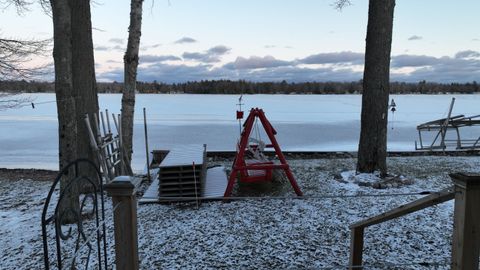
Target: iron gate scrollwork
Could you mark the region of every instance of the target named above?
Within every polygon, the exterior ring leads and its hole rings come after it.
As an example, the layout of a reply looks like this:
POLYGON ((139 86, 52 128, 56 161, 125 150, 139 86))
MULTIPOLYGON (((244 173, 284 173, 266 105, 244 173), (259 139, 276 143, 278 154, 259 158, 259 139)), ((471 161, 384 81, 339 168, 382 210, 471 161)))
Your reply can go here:
POLYGON ((41 219, 45 269, 49 269, 53 266, 59 269, 67 268, 76 269, 82 264, 86 269, 93 264, 99 269, 107 269, 107 255, 104 199, 102 177, 98 167, 91 161, 87 159, 79 159, 70 163, 58 174, 47 196, 41 219), (81 173, 88 170, 94 172, 94 177, 81 173), (63 179, 66 186, 59 189, 59 185, 63 177, 68 179, 63 179), (49 251, 56 254, 56 258, 49 258, 49 251), (55 247, 49 246, 49 241, 55 243, 55 247), (83 192, 77 192, 80 184, 83 192), (66 200, 72 200, 73 195, 73 204, 66 200))

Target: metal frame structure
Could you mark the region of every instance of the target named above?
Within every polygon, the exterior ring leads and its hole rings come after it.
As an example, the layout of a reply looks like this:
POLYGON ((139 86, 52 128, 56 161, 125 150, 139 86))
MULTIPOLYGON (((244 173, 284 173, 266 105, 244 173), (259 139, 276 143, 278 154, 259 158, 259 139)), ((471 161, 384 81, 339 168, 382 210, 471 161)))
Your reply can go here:
POLYGON ((107 269, 107 254, 105 216, 103 187, 101 174, 98 168, 92 161, 85 159, 78 159, 68 164, 57 176, 47 196, 44 206, 41 219, 45 269, 49 270, 52 266, 58 269, 77 269, 81 268, 88 269, 92 261, 96 263, 96 269, 107 269), (68 177, 67 185, 62 188, 56 204, 51 203, 56 197, 52 195, 57 191, 61 178, 68 177), (78 208, 69 208, 61 207, 65 200, 69 200, 73 196, 78 202, 78 208), (81 170, 88 167, 94 168, 96 173, 94 178, 82 174, 81 170), (85 194, 78 194, 78 185, 84 185, 89 192, 85 194), (54 232, 55 249, 49 243, 49 233, 54 232), (72 216, 74 220, 74 224, 64 224, 66 216, 72 216), (50 260, 49 254, 54 250, 56 259, 50 260), (53 226, 55 230, 48 230, 47 228, 53 226), (87 248, 87 251, 79 252, 87 248), (83 268, 78 266, 83 264, 83 268), (86 257, 79 254, 87 255, 86 257))
POLYGON ((224 197, 229 197, 232 192, 234 184, 238 176, 242 182, 248 182, 267 181, 271 180, 271 176, 272 170, 279 169, 283 170, 295 192, 299 196, 303 195, 295 179, 275 137, 277 133, 271 124, 267 119, 262 109, 256 108, 252 108, 243 125, 243 129, 238 147, 238 151, 235 158, 229 178, 227 187, 224 194, 224 197), (249 144, 250 133, 251 135, 256 119, 259 119, 271 143, 264 146, 268 148, 273 148, 281 164, 275 164, 270 161, 264 161, 248 162, 245 160, 247 150, 252 147, 249 144))
POLYGON ((480 126, 480 115, 466 117, 462 115, 451 116, 455 100, 455 98, 452 98, 447 117, 440 119, 424 123, 417 126, 419 138, 419 146, 415 140, 415 150, 445 150, 448 146, 453 145, 459 150, 475 150, 480 149, 480 136, 476 139, 462 139, 460 133, 460 128, 471 126, 480 126), (424 145, 422 136, 422 132, 429 132, 432 131, 436 131, 437 133, 432 142, 428 145, 424 145), (447 130, 455 130, 456 134, 456 140, 450 140, 446 139, 447 130))

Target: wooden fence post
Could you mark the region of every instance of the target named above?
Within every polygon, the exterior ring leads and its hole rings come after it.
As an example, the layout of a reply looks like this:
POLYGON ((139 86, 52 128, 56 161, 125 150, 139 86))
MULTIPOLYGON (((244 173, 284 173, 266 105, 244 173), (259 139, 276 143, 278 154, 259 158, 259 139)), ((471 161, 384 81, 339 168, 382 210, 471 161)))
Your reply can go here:
POLYGON ((105 189, 112 198, 114 210, 114 225, 116 264, 116 269, 123 270, 123 269, 134 270, 139 269, 138 249, 137 224, 137 204, 134 192, 134 186, 131 182, 129 176, 118 176, 110 183, 105 185, 105 189))
POLYGON ((454 228, 453 230, 452 251, 452 265, 451 269, 479 269, 480 241, 480 215, 478 207, 480 206, 480 175, 469 175, 461 173, 450 174, 455 186, 454 228))
POLYGON ((350 269, 361 269, 362 261, 363 250, 364 236, 364 227, 360 226, 361 227, 355 227, 351 228, 350 259, 349 261, 350 269))

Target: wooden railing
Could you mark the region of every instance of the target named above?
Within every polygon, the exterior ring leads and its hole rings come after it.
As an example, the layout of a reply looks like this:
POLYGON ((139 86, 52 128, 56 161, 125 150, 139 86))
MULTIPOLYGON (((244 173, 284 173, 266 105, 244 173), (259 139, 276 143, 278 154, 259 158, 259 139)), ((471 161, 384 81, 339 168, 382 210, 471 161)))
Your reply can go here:
POLYGON ((367 227, 397 218, 450 200, 455 198, 454 221, 454 226, 452 250, 452 269, 478 269, 480 246, 480 213, 474 209, 480 205, 480 175, 469 175, 459 173, 450 175, 454 183, 454 186, 432 194, 374 217, 350 225, 351 233, 350 258, 350 269, 361 269, 362 265, 364 231, 367 227))

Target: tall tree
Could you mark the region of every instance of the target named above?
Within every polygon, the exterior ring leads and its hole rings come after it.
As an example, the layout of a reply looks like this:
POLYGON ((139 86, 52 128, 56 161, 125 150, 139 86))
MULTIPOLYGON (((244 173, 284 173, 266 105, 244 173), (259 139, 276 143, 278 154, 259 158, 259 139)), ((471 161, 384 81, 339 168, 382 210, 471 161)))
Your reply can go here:
POLYGON ((94 114, 98 115, 99 108, 95 72, 95 66, 92 33, 92 29, 90 7, 90 0, 75 0, 70 2, 71 14, 72 24, 71 22, 72 40, 72 78, 75 101, 77 132, 77 137, 76 144, 78 157, 87 158, 95 162, 96 156, 91 148, 89 138, 84 120, 85 114, 93 115, 94 114))
POLYGON ((141 33, 142 11, 143 0, 131 0, 130 21, 128 42, 126 52, 124 56, 124 86, 122 98, 122 135, 124 147, 127 153, 127 159, 131 161, 133 150, 133 134, 134 116, 135 98, 137 73, 139 58, 139 50, 141 33))
POLYGON ((358 153, 357 171, 370 173, 378 169, 384 177, 387 172, 387 166, 386 162, 387 152, 387 131, 389 87, 390 63, 395 0, 370 0, 366 41, 365 62, 363 81, 362 108, 361 117, 361 130, 358 153))
MULTIPOLYGON (((66 165, 77 157, 77 152, 76 141, 78 132, 77 131, 76 105, 73 87, 72 58, 71 10, 67 0, 51 0, 51 6, 54 30, 54 43, 53 54, 55 70, 55 87, 58 121, 59 153, 59 169, 62 170, 66 165)), ((78 209, 79 205, 77 198, 77 194, 78 190, 75 189, 70 192, 65 193, 64 203, 60 204, 60 213, 69 208, 74 209, 78 209)), ((61 188, 68 186, 69 177, 65 175, 61 181, 61 188)), ((65 217, 67 222, 75 222, 75 217, 72 215, 65 217)))
POLYGON ((63 0, 51 0, 52 14, 54 29, 54 47, 53 54, 55 66, 55 88, 57 103, 57 109, 59 121, 59 152, 60 169, 73 160, 80 157, 93 159, 94 155, 89 144, 89 139, 83 119, 86 113, 93 114, 98 114, 98 102, 94 66, 92 32, 89 0, 77 0, 73 1, 63 0))
MULTIPOLYGON (((55 88, 59 129, 59 169, 63 168, 70 162, 78 158, 94 158, 93 152, 88 143, 88 137, 83 120, 85 113, 98 113, 98 103, 95 80, 90 5, 89 0, 50 0, 54 31, 54 44, 53 55, 55 67, 55 88)), ((74 189, 60 206, 64 209, 76 209, 78 205, 77 193, 74 189)), ((61 188, 65 187, 71 178, 66 176, 62 179, 61 188)), ((66 217, 66 222, 74 221, 74 217, 66 217)), ((94 173, 86 171, 85 174, 94 173)))

